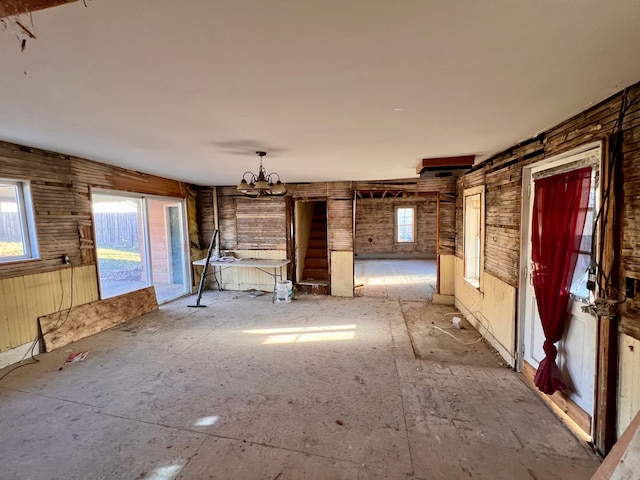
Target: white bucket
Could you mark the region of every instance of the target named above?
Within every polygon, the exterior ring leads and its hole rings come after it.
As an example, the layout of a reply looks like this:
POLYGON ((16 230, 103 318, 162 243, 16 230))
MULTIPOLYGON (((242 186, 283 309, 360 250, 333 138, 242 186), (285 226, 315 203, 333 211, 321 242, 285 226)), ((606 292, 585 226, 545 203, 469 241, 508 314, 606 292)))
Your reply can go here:
POLYGON ((292 299, 292 281, 278 281, 276 285, 276 303, 290 303, 292 299))

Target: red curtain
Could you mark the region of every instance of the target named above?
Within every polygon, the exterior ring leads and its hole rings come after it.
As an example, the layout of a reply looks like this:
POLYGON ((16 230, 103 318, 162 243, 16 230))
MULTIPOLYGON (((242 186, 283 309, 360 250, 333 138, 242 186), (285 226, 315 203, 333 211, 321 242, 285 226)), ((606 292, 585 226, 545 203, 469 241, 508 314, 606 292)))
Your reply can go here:
POLYGON ((545 336, 544 349, 545 357, 539 365, 535 378, 535 385, 545 394, 552 394, 557 390, 567 389, 556 362, 557 350, 554 344, 562 338, 566 323, 570 288, 577 258, 588 206, 591 174, 591 167, 581 169, 536 180, 532 219, 532 259, 533 265, 532 278, 539 312, 545 336))

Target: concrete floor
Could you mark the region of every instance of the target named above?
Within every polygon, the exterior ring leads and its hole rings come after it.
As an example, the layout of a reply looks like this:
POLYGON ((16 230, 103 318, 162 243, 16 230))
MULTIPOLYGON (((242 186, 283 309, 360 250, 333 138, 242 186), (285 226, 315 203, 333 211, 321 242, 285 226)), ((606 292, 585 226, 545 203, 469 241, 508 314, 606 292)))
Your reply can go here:
POLYGON ((507 367, 463 364, 452 354, 448 361, 416 360, 399 301, 385 298, 344 299, 310 295, 288 304, 272 304, 269 295, 251 299, 244 293, 205 291, 202 309, 186 308, 193 296, 169 303, 155 312, 51 353, 39 355, 40 363, 18 369, 0 382, 0 477, 4 479, 278 479, 537 479, 588 479, 600 463, 507 367), (69 352, 90 351, 84 363, 64 364, 69 352))
POLYGON ((381 297, 405 300, 430 300, 436 288, 436 261, 427 259, 355 259, 354 272, 356 292, 359 296, 374 297, 381 297))

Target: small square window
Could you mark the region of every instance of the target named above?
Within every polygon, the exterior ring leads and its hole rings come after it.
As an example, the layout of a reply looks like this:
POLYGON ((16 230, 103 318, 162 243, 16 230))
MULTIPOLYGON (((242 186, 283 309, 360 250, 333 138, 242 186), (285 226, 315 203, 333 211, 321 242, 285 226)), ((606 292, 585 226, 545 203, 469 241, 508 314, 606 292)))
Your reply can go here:
POLYGON ((28 182, 0 179, 0 262, 9 262, 37 258, 38 254, 30 192, 28 182))
POLYGON ((415 207, 398 207, 396 210, 396 242, 401 243, 410 243, 415 242, 415 207))

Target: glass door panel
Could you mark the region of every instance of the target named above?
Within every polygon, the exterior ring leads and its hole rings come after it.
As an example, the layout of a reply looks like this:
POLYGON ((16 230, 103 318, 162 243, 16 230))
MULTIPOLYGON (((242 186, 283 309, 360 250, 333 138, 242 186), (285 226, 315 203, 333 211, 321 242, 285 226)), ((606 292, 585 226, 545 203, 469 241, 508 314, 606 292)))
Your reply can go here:
POLYGON ((149 285, 149 272, 145 253, 143 207, 141 199, 117 195, 94 193, 92 196, 101 297, 108 298, 143 288, 149 285))
POLYGON ((183 202, 171 199, 146 198, 150 251, 152 284, 155 286, 156 294, 159 302, 163 302, 180 296, 187 292, 185 265, 185 251, 183 209, 183 202))

